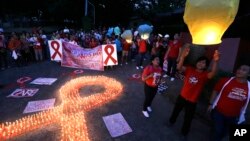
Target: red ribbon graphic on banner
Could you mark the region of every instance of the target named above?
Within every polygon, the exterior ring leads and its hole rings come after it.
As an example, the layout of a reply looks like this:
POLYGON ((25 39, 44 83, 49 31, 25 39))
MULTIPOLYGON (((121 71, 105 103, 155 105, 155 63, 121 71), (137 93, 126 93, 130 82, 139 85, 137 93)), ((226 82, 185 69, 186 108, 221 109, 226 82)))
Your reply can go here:
POLYGON ((51 46, 54 50, 55 51, 51 58, 54 60, 57 54, 61 57, 63 55, 59 52, 60 44, 56 41, 52 41, 51 44, 51 46))
POLYGON ((115 65, 117 62, 117 60, 116 59, 112 57, 112 55, 114 51, 114 47, 111 45, 106 45, 104 49, 105 53, 107 54, 107 58, 105 59, 104 63, 106 66, 108 62, 110 58, 115 65), (110 52, 107 50, 110 49, 110 52))

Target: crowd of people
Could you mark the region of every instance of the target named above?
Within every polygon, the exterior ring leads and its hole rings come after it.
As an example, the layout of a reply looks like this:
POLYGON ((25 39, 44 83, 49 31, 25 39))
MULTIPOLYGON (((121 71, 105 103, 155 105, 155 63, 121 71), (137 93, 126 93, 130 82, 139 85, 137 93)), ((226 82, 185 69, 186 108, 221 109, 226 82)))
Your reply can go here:
MULTIPOLYGON (((2 28, 0 31, 0 66, 2 71, 10 67, 19 67, 27 65, 32 62, 42 61, 50 59, 50 55, 48 43, 48 40, 59 40, 67 42, 78 45, 84 48, 93 48, 99 45, 106 44, 116 44, 119 65, 125 65, 132 61, 136 61, 136 69, 143 69, 143 63, 146 57, 145 56, 146 54, 153 55, 158 55, 160 58, 161 65, 164 59, 168 59, 169 63, 169 69, 167 73, 168 75, 173 77, 172 80, 174 79, 174 75, 176 66, 176 61, 177 57, 181 44, 178 39, 179 35, 177 34, 173 37, 176 38, 172 41, 169 40, 170 35, 166 34, 163 38, 163 36, 159 34, 152 34, 149 39, 145 40, 142 39, 136 30, 130 29, 134 33, 133 36, 132 42, 128 42, 124 39, 118 34, 111 32, 111 33, 105 28, 97 30, 93 30, 89 32, 85 32, 82 30, 75 30, 66 28, 52 33, 53 34, 45 34, 41 28, 37 28, 31 32, 23 32, 19 33, 13 32, 9 34, 4 33, 2 28), (173 46, 171 50, 167 50, 168 46, 173 46), (173 66, 173 69, 170 67, 173 66), (170 71, 172 72, 170 75, 170 71)), ((121 33, 126 29, 122 28, 121 33)))
MULTIPOLYGON (((110 33, 105 29, 93 30, 88 33, 81 30, 72 30, 66 29, 52 33, 52 35, 45 35, 41 29, 31 33, 24 32, 20 33, 11 33, 8 38, 4 34, 3 30, 0 30, 0 57, 1 69, 4 70, 11 67, 8 58, 14 62, 16 66, 28 65, 30 62, 39 61, 50 59, 48 40, 60 40, 78 45, 84 48, 93 48, 99 45, 106 44, 116 44, 119 66, 127 65, 130 61, 136 61, 135 69, 139 70, 143 70, 142 79, 145 82, 144 85, 145 98, 142 110, 143 115, 148 118, 152 111, 151 104, 157 92, 157 88, 162 77, 170 77, 170 81, 174 81, 176 72, 178 71, 184 73, 185 78, 183 86, 177 99, 167 124, 170 127, 174 125, 180 112, 184 109, 184 119, 181 131, 183 140, 187 140, 187 136, 189 132, 199 97, 204 86, 209 79, 213 78, 217 71, 220 58, 220 53, 215 50, 213 57, 213 61, 210 72, 208 69, 210 64, 208 58, 201 56, 197 61, 194 66, 187 66, 183 63, 190 51, 190 44, 185 44, 180 41, 180 35, 177 33, 173 35, 173 40, 169 35, 153 34, 146 40, 141 38, 137 31, 132 29, 133 35, 132 41, 128 42, 119 35, 121 34, 110 33), (145 66, 144 60, 147 59, 146 54, 151 57, 150 64, 145 66), (163 62, 167 61, 167 69, 163 72, 163 62)), ((250 68, 249 64, 242 64, 238 69, 235 76, 230 79, 224 78, 217 83, 208 106, 208 111, 213 111, 212 115, 214 123, 214 130, 213 141, 221 141, 228 129, 229 124, 236 124, 242 122, 250 96, 250 84, 247 80, 247 78, 250 73, 250 68)), ((126 30, 122 29, 121 33, 126 30)))

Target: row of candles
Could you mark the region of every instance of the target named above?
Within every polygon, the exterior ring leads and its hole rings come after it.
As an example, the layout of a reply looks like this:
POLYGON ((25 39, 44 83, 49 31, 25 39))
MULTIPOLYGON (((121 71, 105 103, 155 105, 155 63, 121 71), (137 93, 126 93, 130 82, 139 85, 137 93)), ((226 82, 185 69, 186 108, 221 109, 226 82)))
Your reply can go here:
POLYGON ((61 128, 61 141, 79 141, 77 140, 85 141, 89 141, 87 125, 86 124, 85 115, 86 111, 88 111, 98 106, 100 106, 116 98, 122 93, 123 87, 121 83, 114 79, 108 77, 102 76, 86 76, 74 79, 68 82, 60 88, 59 92, 61 101, 61 105, 47 111, 41 112, 33 115, 27 116, 13 122, 7 122, 3 124, 0 124, 0 141, 4 141, 22 134, 25 134, 33 130, 39 129, 47 125, 54 124, 58 124, 61 128), (97 92, 93 95, 85 97, 80 97, 80 89, 86 85, 90 86, 93 85, 100 85, 104 87, 104 92, 97 92))

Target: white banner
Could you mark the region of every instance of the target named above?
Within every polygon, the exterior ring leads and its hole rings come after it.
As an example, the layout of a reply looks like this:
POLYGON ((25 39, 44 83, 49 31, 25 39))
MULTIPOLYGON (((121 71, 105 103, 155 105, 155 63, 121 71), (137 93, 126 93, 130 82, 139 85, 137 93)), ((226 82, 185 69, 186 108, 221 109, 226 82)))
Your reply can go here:
POLYGON ((116 45, 114 44, 108 44, 106 45, 102 45, 102 49, 103 61, 103 65, 105 66, 109 66, 118 65, 117 52, 116 45))
POLYGON ((62 42, 59 40, 50 40, 48 41, 50 52, 50 56, 52 61, 61 61, 62 55, 62 42))
POLYGON ((41 100, 28 102, 28 103, 24 111, 22 112, 25 113, 29 113, 41 111, 50 109, 54 107, 55 99, 54 97, 53 99, 41 100))
POLYGON ((102 46, 98 46, 94 48, 90 49, 86 49, 79 47, 81 46, 71 44, 66 42, 63 42, 63 57, 61 63, 62 66, 74 68, 79 68, 97 70, 104 70, 102 54, 102 46))
POLYGON ((107 128, 109 132, 112 137, 116 137, 132 132, 132 130, 124 118, 121 113, 116 113, 118 114, 115 114, 103 117, 103 119, 107 128))

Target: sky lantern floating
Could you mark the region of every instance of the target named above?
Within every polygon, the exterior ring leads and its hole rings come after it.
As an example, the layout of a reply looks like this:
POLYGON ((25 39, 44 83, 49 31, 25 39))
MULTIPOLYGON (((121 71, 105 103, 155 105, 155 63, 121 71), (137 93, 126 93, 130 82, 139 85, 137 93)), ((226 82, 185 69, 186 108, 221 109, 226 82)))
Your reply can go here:
POLYGON ((206 45, 210 45, 217 44, 221 43, 221 39, 224 33, 234 20, 237 13, 239 4, 239 0, 187 0, 186 3, 184 15, 184 21, 187 25, 192 36, 192 40, 193 44, 206 45))

